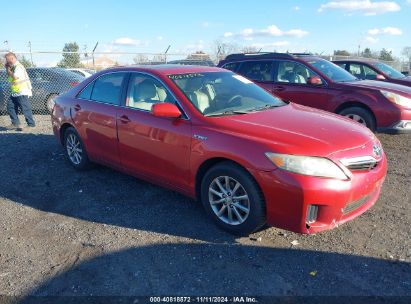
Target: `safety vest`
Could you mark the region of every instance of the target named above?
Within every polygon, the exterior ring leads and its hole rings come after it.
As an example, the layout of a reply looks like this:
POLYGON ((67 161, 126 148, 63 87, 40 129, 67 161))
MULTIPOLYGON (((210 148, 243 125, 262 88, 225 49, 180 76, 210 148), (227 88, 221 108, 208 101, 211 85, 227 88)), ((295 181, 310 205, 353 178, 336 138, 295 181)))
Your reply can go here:
POLYGON ((14 80, 12 76, 8 76, 8 80, 10 84, 12 94, 18 94, 22 92, 22 91, 26 89, 31 91, 32 87, 30 82, 29 77, 24 67, 21 63, 17 62, 15 66, 13 68, 13 74, 18 66, 19 67, 23 68, 24 73, 26 78, 22 79, 14 80))

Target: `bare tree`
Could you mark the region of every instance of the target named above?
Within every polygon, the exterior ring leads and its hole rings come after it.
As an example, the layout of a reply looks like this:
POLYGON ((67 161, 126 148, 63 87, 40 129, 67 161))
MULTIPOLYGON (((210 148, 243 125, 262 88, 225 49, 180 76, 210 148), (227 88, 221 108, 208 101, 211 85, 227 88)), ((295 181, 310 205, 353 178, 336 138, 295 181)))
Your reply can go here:
POLYGON ((217 62, 223 59, 228 55, 234 53, 239 52, 240 48, 238 44, 229 42, 225 42, 221 40, 216 40, 213 42, 212 53, 212 59, 216 61, 217 62))
POLYGON ((256 47, 252 46, 244 46, 241 51, 241 52, 246 53, 257 53, 258 51, 258 49, 256 47))
POLYGON ((402 55, 404 55, 411 63, 411 46, 406 46, 408 47, 404 47, 402 51, 402 55))

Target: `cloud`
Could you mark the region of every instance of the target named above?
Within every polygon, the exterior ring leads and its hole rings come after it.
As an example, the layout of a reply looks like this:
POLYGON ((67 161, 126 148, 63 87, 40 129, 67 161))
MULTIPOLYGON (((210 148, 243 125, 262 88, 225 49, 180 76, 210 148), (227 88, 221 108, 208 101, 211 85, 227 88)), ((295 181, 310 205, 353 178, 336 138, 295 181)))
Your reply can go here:
POLYGON ((141 41, 140 40, 136 40, 128 37, 120 37, 122 38, 118 38, 112 42, 113 45, 124 46, 136 46, 141 45, 141 41))
POLYGON ((372 15, 383 14, 383 13, 399 11, 401 8, 396 2, 392 1, 383 1, 359 0, 358 1, 352 0, 340 0, 336 1, 331 1, 321 5, 318 11, 321 12, 332 9, 345 11, 349 13, 359 12, 363 14, 368 16, 372 15))
POLYGON ((228 32, 224 33, 224 37, 228 38, 229 37, 241 37, 250 40, 250 38, 263 37, 284 37, 282 36, 295 37, 300 38, 308 34, 308 32, 300 29, 293 29, 286 31, 281 30, 275 25, 271 25, 266 28, 262 29, 245 28, 238 33, 228 32))
POLYGON ((163 36, 158 36, 156 38, 158 41, 162 41, 163 40, 163 36))
POLYGON ((379 29, 377 28, 376 28, 368 30, 368 35, 374 35, 372 36, 385 34, 390 35, 402 35, 402 30, 398 28, 392 27, 387 27, 379 29))
POLYGON ((378 42, 379 40, 380 39, 370 36, 366 36, 368 37, 365 37, 364 41, 367 43, 369 43, 373 44, 378 42))
MULTIPOLYGON (((301 9, 300 8, 299 6, 295 6, 294 5, 293 10, 297 11, 301 9)), ((410 1, 411 1, 411 0, 410 0, 410 1)))

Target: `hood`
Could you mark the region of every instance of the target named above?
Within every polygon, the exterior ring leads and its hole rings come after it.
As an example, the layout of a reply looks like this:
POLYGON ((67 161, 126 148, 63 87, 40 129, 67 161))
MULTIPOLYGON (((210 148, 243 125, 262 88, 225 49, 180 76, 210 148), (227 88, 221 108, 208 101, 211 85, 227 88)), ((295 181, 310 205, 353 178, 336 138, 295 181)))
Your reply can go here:
POLYGON ((253 137, 255 141, 266 144, 274 152, 288 154, 315 156, 328 156, 337 152, 355 149, 371 141, 376 140, 374 134, 367 128, 349 119, 327 112, 291 103, 289 105, 272 109, 248 114, 209 118, 215 121, 220 132, 226 132, 235 134, 236 136, 249 137, 253 137))
POLYGON ((385 82, 381 81, 367 80, 360 80, 362 81, 358 81, 343 83, 344 85, 349 86, 356 88, 366 88, 380 90, 386 90, 403 95, 408 96, 406 97, 411 97, 411 87, 406 86, 395 83, 385 82))

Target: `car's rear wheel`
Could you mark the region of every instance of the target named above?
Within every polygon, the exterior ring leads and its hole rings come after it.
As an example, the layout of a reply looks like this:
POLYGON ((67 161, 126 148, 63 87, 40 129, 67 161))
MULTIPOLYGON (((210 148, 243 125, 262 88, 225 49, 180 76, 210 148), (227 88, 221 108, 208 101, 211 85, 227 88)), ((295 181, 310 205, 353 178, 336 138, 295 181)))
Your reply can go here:
POLYGON ((214 221, 218 226, 231 233, 239 235, 247 235, 259 229, 265 224, 266 218, 265 202, 260 189, 256 182, 248 172, 239 166, 230 162, 223 162, 212 167, 205 175, 202 181, 201 188, 201 201, 207 213, 214 221))
POLYGON ((375 120, 372 114, 369 110, 363 108, 357 107, 349 107, 339 112, 340 115, 344 116, 353 120, 367 127, 372 131, 375 131, 376 127, 375 120))
POLYGON ((84 170, 90 168, 90 162, 86 151, 83 143, 78 133, 73 127, 70 127, 65 131, 64 140, 65 153, 70 163, 75 169, 80 170, 84 170))

